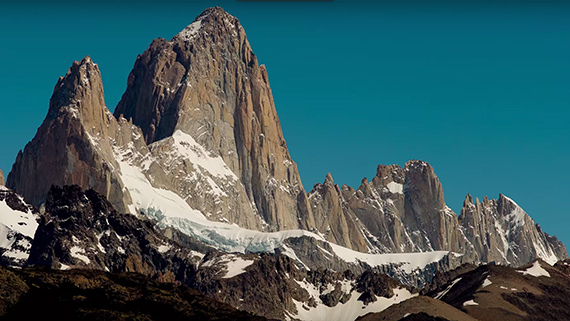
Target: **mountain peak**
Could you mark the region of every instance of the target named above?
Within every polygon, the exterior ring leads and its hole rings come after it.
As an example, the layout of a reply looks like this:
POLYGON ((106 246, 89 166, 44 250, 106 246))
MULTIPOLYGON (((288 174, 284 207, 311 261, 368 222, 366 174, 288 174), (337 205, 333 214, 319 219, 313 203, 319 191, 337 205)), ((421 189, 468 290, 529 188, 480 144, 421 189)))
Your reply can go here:
POLYGON ((225 29, 235 31, 236 28, 239 28, 239 24, 238 19, 228 13, 222 7, 212 7, 207 9, 197 16, 194 21, 170 40, 173 41, 179 40, 186 41, 190 41, 194 39, 201 30, 206 30, 210 31, 214 28, 219 29, 225 29))
POLYGON ((325 180, 324 184, 334 185, 334 181, 332 176, 330 172, 328 172, 325 178, 325 180))
POLYGON ((101 75, 98 67, 88 55, 80 61, 74 61, 65 76, 59 78, 51 98, 49 108, 47 119, 55 119, 63 112, 71 113, 74 116, 84 115, 89 117, 92 113, 101 111, 105 107, 101 75))

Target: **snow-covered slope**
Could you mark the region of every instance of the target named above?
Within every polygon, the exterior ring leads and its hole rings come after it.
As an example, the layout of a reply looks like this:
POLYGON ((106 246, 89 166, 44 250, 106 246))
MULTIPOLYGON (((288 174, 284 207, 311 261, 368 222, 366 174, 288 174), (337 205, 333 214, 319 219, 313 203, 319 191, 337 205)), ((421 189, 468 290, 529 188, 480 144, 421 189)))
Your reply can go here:
POLYGON ((373 302, 366 304, 358 299, 361 294, 350 289, 345 289, 347 294, 351 293, 350 299, 344 303, 340 303, 332 307, 325 305, 319 298, 321 294, 315 286, 307 282, 298 282, 301 287, 307 290, 315 300, 315 306, 311 307, 301 302, 295 301, 296 308, 296 312, 289 312, 289 318, 299 319, 305 321, 339 321, 354 320, 360 316, 370 313, 379 312, 384 310, 390 306, 401 302, 418 295, 410 293, 407 289, 401 288, 394 289, 394 295, 388 298, 380 296, 374 296, 373 302))
MULTIPOLYGON (((142 163, 142 168, 136 165, 136 151, 128 148, 115 148, 116 158, 120 166, 121 178, 132 199, 133 203, 130 208, 132 213, 141 213, 156 220, 161 228, 173 227, 186 234, 217 248, 230 252, 246 253, 251 252, 273 252, 277 249, 306 266, 285 243, 288 238, 309 237, 324 243, 332 248, 334 256, 347 263, 359 264, 363 263, 370 267, 389 265, 397 266, 401 272, 406 273, 421 270, 431 263, 437 262, 449 255, 449 251, 439 251, 411 253, 398 253, 376 254, 358 252, 327 241, 320 235, 306 230, 290 230, 275 232, 265 232, 243 228, 237 225, 222 221, 212 221, 199 211, 193 208, 181 197, 172 191, 155 187, 145 173, 145 166, 151 158, 147 157, 142 163)), ((232 177, 226 170, 221 159, 214 159, 210 162, 205 161, 207 156, 198 144, 186 145, 194 151, 190 155, 188 151, 178 152, 179 155, 187 155, 186 162, 202 169, 209 167, 208 173, 215 173, 219 176, 232 177)), ((177 139, 183 137, 186 142, 193 141, 185 134, 177 133, 173 136, 177 139)))
POLYGON ((2 260, 4 265, 15 266, 20 266, 24 264, 28 258, 32 240, 38 225, 39 214, 33 207, 25 203, 21 197, 4 186, 0 186, 0 250, 2 253, 2 260))

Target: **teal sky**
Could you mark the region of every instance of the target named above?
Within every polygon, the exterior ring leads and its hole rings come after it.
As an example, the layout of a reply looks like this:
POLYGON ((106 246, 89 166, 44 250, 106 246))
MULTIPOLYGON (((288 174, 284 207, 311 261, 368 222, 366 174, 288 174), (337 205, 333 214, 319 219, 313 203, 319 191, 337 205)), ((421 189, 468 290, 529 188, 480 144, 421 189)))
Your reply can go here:
POLYGON ((73 61, 90 55, 101 69, 107 105, 112 111, 126 88, 126 80, 136 58, 157 37, 170 38, 187 25, 205 8, 218 4, 241 20, 258 60, 267 66, 278 113, 291 154, 298 165, 307 191, 330 171, 336 182, 357 188, 363 177, 373 178, 377 164, 403 164, 410 159, 421 159, 431 163, 443 184, 448 205, 458 213, 467 192, 481 199, 485 194, 496 199, 501 192, 515 200, 548 232, 570 245, 570 211, 567 204, 570 176, 567 166, 570 154, 570 6, 563 2, 533 1, 357 1, 309 2, 163 1, 95 4, 76 2, 3 4, 0 14, 0 97, 0 167, 7 175, 18 151, 32 138, 47 112, 48 102, 58 77, 64 75, 73 61))

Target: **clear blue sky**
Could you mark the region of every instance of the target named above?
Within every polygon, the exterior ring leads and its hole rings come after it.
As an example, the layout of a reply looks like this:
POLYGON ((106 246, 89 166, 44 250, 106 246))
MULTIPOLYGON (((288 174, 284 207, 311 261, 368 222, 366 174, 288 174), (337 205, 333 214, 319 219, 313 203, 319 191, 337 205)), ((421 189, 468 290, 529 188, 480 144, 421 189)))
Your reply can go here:
POLYGON ((363 177, 373 178, 377 164, 403 164, 410 159, 422 159, 431 163, 443 183, 447 204, 458 212, 466 194, 496 198, 502 193, 514 199, 550 234, 554 234, 570 245, 568 197, 570 193, 568 164, 570 149, 570 5, 551 1, 377 1, 291 2, 165 1, 128 1, 124 5, 112 0, 100 5, 60 1, 48 5, 38 1, 17 5, 4 4, 0 13, 0 95, 2 99, 0 122, 0 168, 7 174, 18 152, 34 135, 46 114, 51 93, 58 77, 64 75, 72 61, 90 55, 101 68, 108 106, 112 111, 125 89, 127 76, 136 58, 157 37, 170 38, 187 25, 206 7, 219 5, 240 19, 260 62, 267 66, 278 112, 291 154, 298 164, 307 191, 330 171, 337 183, 357 187, 363 177))

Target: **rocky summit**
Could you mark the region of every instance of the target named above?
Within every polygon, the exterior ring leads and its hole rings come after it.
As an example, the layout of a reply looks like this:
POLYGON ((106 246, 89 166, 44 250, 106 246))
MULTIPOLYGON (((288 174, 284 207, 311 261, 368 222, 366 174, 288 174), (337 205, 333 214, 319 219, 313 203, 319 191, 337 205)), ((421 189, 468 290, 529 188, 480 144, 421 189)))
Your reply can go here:
MULTIPOLYGON (((378 165, 373 179, 363 178, 359 187, 336 184, 330 172, 307 193, 302 185, 299 171, 288 150, 272 96, 267 69, 258 60, 239 21, 219 7, 207 9, 172 39, 155 39, 144 53, 137 57, 122 97, 113 114, 106 106, 99 67, 89 56, 73 63, 65 75, 57 80, 46 116, 33 139, 18 154, 5 183, 0 171, 0 261, 3 266, 20 268, 39 267, 55 270, 83 269, 110 284, 106 274, 136 273, 142 277, 196 288, 211 299, 263 317, 282 320, 352 320, 362 316, 371 320, 381 317, 413 320, 472 319, 480 316, 471 301, 483 274, 504 273, 525 273, 513 269, 535 261, 529 269, 562 270, 561 260, 569 259, 565 246, 557 238, 544 232, 515 201, 502 194, 495 200, 485 197, 482 201, 467 195, 459 216, 446 205, 443 186, 430 163, 413 159, 403 165, 378 165), (461 302, 436 293, 451 289, 449 281, 465 285, 461 302), (479 271, 473 282, 459 281, 473 271, 479 271), (415 313, 405 316, 401 312, 416 304, 415 313), (363 316, 385 310, 390 314, 363 316), (490 267, 486 263, 510 267, 490 267)), ((508 318, 534 316, 543 299, 506 295, 501 296, 518 309, 508 318)), ((63 294, 58 289, 61 279, 85 277, 71 270, 70 274, 55 272, 54 295, 72 295, 87 303, 91 297, 75 288, 63 294)), ((25 271, 8 277, 33 297, 24 285, 47 276, 25 271)), ((24 310, 28 301, 11 300, 7 306, 24 310)), ((567 291, 529 282, 533 289, 567 291)), ((188 297, 176 289, 176 302, 186 302, 188 297)), ((119 304, 118 308, 129 315, 132 307, 119 304)), ((152 283, 152 291, 163 286, 152 283)), ((121 293, 141 290, 121 289, 121 293)))
POLYGON ((197 17, 195 21, 170 40, 160 39, 154 40, 146 51, 138 57, 128 80, 127 88, 115 111, 115 116, 123 116, 141 128, 148 145, 158 141, 152 148, 167 152, 173 149, 169 138, 181 134, 191 137, 192 143, 201 146, 207 156, 218 159, 219 169, 197 163, 188 166, 182 162, 168 162, 169 172, 181 174, 175 178, 176 192, 188 201, 190 206, 210 214, 215 219, 226 219, 239 225, 260 230, 283 230, 309 227, 307 219, 310 213, 297 168, 288 151, 274 103, 266 69, 258 61, 238 20, 220 8, 210 8, 197 17), (219 200, 214 204, 206 204, 195 196, 199 195, 193 186, 204 191, 205 195, 219 200), (217 183, 213 187, 202 180, 205 175, 217 183))

